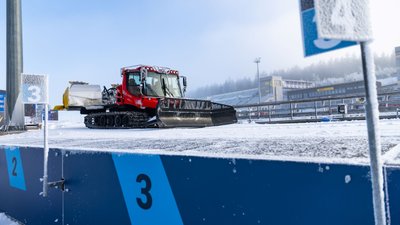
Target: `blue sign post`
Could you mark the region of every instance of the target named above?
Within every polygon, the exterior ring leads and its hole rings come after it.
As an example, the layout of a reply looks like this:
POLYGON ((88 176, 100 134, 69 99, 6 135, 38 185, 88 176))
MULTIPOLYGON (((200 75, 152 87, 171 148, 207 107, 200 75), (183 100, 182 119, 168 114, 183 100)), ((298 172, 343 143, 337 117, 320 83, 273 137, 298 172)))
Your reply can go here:
POLYGON ((351 41, 343 41, 339 40, 318 38, 317 28, 316 23, 315 17, 314 0, 300 0, 300 10, 302 27, 303 39, 304 55, 305 57, 314 55, 322 53, 355 45, 357 44, 357 42, 351 41))
MULTIPOLYGON (((370 19, 369 0, 315 0, 316 17, 317 18, 318 38, 332 38, 338 40, 343 40, 343 42, 337 41, 336 45, 332 44, 328 50, 337 49, 345 41, 355 41, 360 43, 362 64, 366 99, 366 105, 365 109, 368 132, 369 155, 374 211, 375 224, 383 225, 388 221, 386 212, 385 195, 383 169, 382 151, 381 146, 379 128, 379 116, 375 70, 373 53, 369 46, 373 38, 370 19)), ((306 23, 307 13, 312 9, 314 12, 314 0, 300 0, 300 2, 303 24, 306 23)), ((304 39, 308 36, 307 31, 303 29, 304 39)), ((304 42, 307 56, 307 41, 304 42)), ((311 12, 308 17, 308 21, 315 16, 310 16, 311 12)))

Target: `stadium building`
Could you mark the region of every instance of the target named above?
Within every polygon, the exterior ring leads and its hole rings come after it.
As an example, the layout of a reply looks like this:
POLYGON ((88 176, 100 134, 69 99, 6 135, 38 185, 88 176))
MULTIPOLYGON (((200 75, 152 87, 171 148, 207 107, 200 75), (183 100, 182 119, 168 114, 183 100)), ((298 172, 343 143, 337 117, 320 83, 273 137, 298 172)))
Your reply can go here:
MULTIPOLYGON (((318 98, 341 97, 352 95, 365 95, 364 81, 356 81, 354 82, 342 83, 323 86, 317 87, 298 90, 294 90, 287 92, 287 100, 300 100, 318 98)), ((377 90, 379 94, 389 93, 396 92, 400 91, 400 83, 397 77, 392 76, 387 78, 379 79, 377 82, 377 90)))
MULTIPOLYGON (((330 97, 345 96, 361 94, 365 93, 364 81, 357 81, 355 82, 343 83, 317 87, 298 90, 288 91, 287 96, 288 100, 301 100, 315 98, 323 98, 330 97)), ((381 82, 377 82, 378 90, 381 86, 381 82)))
MULTIPOLYGON (((300 80, 286 80, 279 76, 269 76, 267 77, 261 77, 260 82, 261 102, 270 102, 281 101, 286 100, 286 93, 292 90, 314 87, 316 85, 312 82, 300 80)), ((231 92, 217 95, 209 96, 207 99, 217 102, 230 105, 236 105, 257 104, 259 100, 259 95, 258 88, 253 88, 255 89, 250 89, 241 91, 231 92)))
MULTIPOLYGON (((292 101, 296 101, 308 99, 338 97, 344 97, 352 95, 365 95, 364 80, 345 83, 334 84, 316 87, 314 82, 298 80, 286 80, 279 76, 269 76, 260 78, 261 101, 262 103, 267 102, 292 101)), ((210 96, 206 99, 221 103, 235 106, 251 104, 257 104, 259 100, 258 88, 245 90, 210 96)), ((400 82, 398 77, 393 76, 377 80, 378 93, 382 94, 400 91, 400 82)))
POLYGON ((312 82, 300 80, 290 80, 282 79, 282 77, 278 76, 270 76, 268 77, 264 77, 260 79, 261 85, 261 96, 264 97, 263 101, 261 102, 266 102, 281 101, 286 100, 286 93, 291 90, 295 90, 314 87, 316 85, 312 82))

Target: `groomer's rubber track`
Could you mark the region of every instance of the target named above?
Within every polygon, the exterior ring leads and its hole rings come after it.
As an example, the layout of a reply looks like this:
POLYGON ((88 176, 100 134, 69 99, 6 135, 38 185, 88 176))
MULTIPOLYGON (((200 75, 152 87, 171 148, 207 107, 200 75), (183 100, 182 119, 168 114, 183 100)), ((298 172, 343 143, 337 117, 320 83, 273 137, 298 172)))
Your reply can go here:
POLYGON ((118 129, 139 128, 143 128, 148 126, 147 120, 149 120, 149 116, 144 112, 138 112, 132 111, 134 112, 111 112, 95 113, 87 115, 84 120, 86 127, 94 129, 118 129))

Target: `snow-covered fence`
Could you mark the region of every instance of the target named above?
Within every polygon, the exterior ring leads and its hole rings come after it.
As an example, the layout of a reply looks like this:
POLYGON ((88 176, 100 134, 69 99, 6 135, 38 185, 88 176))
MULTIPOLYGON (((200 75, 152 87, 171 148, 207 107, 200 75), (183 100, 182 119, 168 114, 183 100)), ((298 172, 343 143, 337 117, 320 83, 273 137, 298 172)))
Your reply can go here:
MULTIPOLYGON (((235 107, 238 119, 261 119, 266 122, 309 121, 321 121, 321 119, 328 117, 339 120, 348 119, 365 119, 365 95, 361 94, 357 95, 348 95, 333 97, 323 97, 298 100, 271 102, 258 104, 240 105, 235 107), (338 112, 338 104, 346 104, 348 108, 348 113, 345 117, 338 112)), ((379 93, 379 108, 382 118, 396 118, 396 114, 400 104, 400 93, 399 91, 379 93)))
MULTIPOLYGON (((46 199, 41 197, 42 185, 43 150, 41 148, 0 146, 0 211, 26 224, 192 224, 328 224, 361 224, 365 225, 374 224, 369 167, 361 164, 313 163, 250 159, 216 158, 191 156, 138 154, 134 153, 102 152, 50 149, 49 160, 49 181, 53 182, 46 199)), ((400 168, 388 165, 385 169, 385 176, 391 224, 400 224, 400 168)))

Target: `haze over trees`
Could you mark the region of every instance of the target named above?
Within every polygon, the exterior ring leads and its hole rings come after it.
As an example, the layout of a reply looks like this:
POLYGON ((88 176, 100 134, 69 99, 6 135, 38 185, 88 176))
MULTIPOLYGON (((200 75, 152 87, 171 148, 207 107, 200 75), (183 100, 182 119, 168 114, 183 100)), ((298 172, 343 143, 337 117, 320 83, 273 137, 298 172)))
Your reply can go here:
MULTIPOLYGON (((270 73, 263 72, 259 73, 261 77, 268 76, 280 76, 284 79, 314 81, 317 86, 354 81, 362 79, 362 71, 360 57, 350 56, 342 58, 335 59, 325 62, 321 62, 307 66, 303 68, 296 66, 291 68, 274 71, 270 73)), ((250 77, 245 75, 244 78, 234 80, 230 78, 224 82, 219 84, 212 84, 198 88, 188 93, 188 97, 198 98, 225 93, 250 89, 258 87, 257 76, 250 77)), ((395 58, 394 54, 383 54, 379 55, 375 55, 376 73, 378 78, 382 78, 393 75, 396 72, 395 67, 395 58)))

